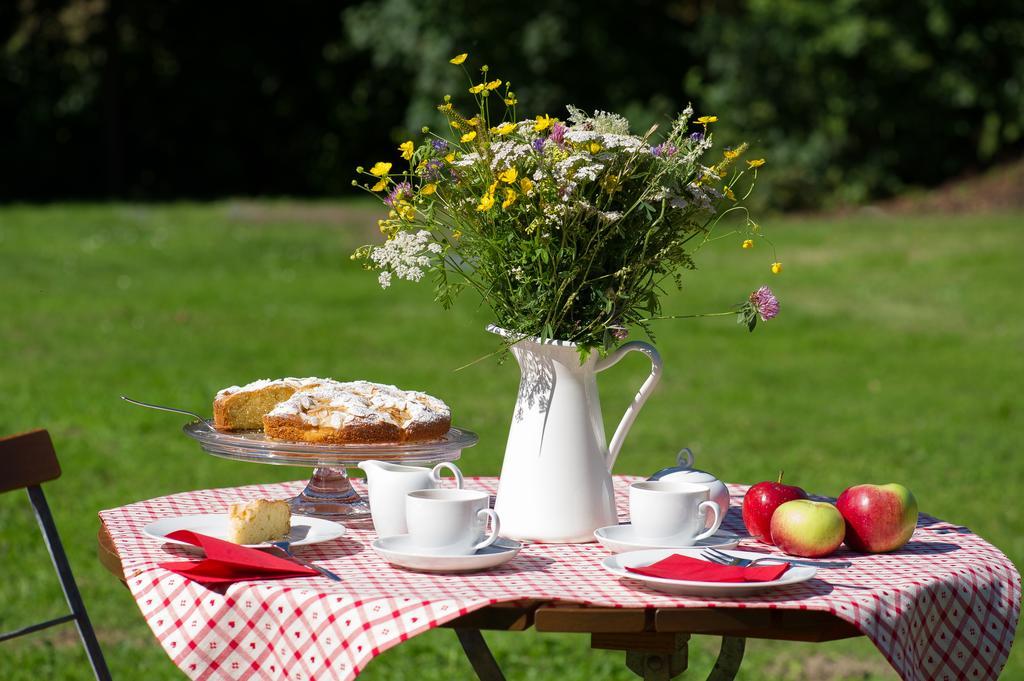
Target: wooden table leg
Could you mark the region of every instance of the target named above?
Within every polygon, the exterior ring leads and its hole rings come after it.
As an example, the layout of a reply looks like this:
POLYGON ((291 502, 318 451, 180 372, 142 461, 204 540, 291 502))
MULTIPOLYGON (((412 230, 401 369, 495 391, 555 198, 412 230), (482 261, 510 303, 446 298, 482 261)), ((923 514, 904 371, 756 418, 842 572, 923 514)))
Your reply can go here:
POLYGON ((638 676, 647 681, 669 681, 686 670, 688 662, 688 646, 689 634, 645 631, 624 633, 592 633, 591 644, 593 648, 620 650, 626 651, 626 666, 638 676))
POLYGON ((745 638, 726 636, 722 638, 722 644, 718 658, 707 681, 733 681, 738 671, 743 658, 745 647, 745 638))
POLYGON ((460 643, 476 674, 480 681, 505 681, 505 677, 488 647, 480 629, 456 628, 455 631, 460 643))

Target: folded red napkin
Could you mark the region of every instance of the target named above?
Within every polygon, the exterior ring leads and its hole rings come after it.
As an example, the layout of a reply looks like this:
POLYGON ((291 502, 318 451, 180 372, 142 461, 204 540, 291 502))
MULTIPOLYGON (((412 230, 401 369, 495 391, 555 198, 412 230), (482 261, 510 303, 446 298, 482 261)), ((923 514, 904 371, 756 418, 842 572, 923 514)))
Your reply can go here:
POLYGON ((722 565, 677 554, 673 554, 653 564, 642 567, 625 567, 627 571, 648 576, 660 578, 693 581, 718 582, 763 582, 777 580, 790 567, 787 563, 759 566, 743 567, 722 565))
POLYGON ((256 579, 275 579, 291 577, 319 575, 317 571, 257 549, 244 547, 212 537, 187 530, 178 530, 166 536, 202 548, 206 558, 196 561, 159 563, 158 566, 206 585, 223 584, 256 579))

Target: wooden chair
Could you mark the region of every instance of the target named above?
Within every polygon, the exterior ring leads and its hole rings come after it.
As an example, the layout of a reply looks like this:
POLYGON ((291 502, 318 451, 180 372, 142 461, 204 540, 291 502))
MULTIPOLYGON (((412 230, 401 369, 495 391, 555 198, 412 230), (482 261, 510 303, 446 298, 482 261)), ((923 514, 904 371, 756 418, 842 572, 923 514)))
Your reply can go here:
POLYGON ((0 439, 0 493, 24 488, 27 492, 71 612, 67 615, 0 634, 0 642, 71 621, 75 622, 96 678, 100 681, 109 681, 111 677, 79 592, 48 505, 41 487, 41 483, 59 478, 61 471, 51 439, 46 429, 35 431, 0 439))

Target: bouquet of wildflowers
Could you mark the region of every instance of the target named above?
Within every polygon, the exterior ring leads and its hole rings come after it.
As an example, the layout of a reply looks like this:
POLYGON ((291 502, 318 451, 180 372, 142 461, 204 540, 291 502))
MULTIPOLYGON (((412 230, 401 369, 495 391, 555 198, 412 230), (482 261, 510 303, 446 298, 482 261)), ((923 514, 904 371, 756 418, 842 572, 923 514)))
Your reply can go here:
MULTIPOLYGON (((713 239, 740 233, 744 249, 765 238, 743 204, 764 159, 743 161, 746 144, 713 155, 710 128, 718 118, 704 115, 691 122, 692 109, 686 108, 656 140, 657 125, 638 136, 623 116, 599 111, 591 115, 571 106, 564 122, 546 114, 520 119, 513 89, 482 66, 480 83, 469 78, 475 106, 471 113, 460 112, 447 95, 439 107, 450 128, 443 134, 424 128, 422 142, 406 141, 400 145, 401 169, 386 160, 358 170, 369 180, 354 183, 382 198, 390 212, 378 224, 387 242, 358 249, 353 257, 377 272, 382 288, 399 279, 418 281, 429 273, 435 282, 437 299, 447 308, 464 288, 473 288, 491 309, 497 325, 519 335, 573 341, 584 351, 609 348, 635 325, 651 335, 650 321, 661 318, 660 296, 667 281, 681 286, 681 270, 694 267, 693 252, 713 239), (739 215, 741 225, 725 235, 713 236, 715 225, 730 212, 739 215)), ((778 313, 778 303, 768 287, 762 287, 731 312, 749 329, 778 313)), ((781 263, 772 262, 771 272, 781 273, 781 263)), ((450 60, 462 66, 465 53, 450 60)))

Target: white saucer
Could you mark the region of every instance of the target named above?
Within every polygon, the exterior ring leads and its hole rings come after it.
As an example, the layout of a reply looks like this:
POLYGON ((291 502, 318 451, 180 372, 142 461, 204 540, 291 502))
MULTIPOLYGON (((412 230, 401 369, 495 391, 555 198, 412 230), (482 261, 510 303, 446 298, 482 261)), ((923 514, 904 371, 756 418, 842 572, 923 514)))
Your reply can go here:
MULTIPOLYGON (((817 574, 817 567, 792 565, 779 579, 768 582, 710 582, 667 579, 647 576, 626 571, 625 567, 638 567, 647 566, 675 554, 701 559, 700 553, 701 549, 689 549, 655 549, 630 552, 609 556, 602 560, 602 566, 614 575, 640 582, 653 589, 673 594, 694 596, 721 597, 741 596, 757 592, 775 589, 809 580, 817 574)), ((727 551, 729 555, 742 558, 751 558, 764 557, 765 554, 745 551, 727 551)))
POLYGON ((705 549, 709 548, 726 549, 736 548, 741 540, 741 536, 726 530, 720 530, 712 536, 694 543, 681 544, 670 541, 635 537, 631 524, 622 524, 603 527, 595 530, 594 535, 597 540, 602 546, 615 553, 645 549, 658 548, 690 548, 705 549))
MULTIPOLYGON (((203 514, 166 518, 151 523, 143 528, 144 534, 159 541, 195 548, 191 544, 168 538, 166 535, 178 530, 189 530, 227 541, 229 534, 229 520, 227 512, 218 514, 203 514)), ((307 516, 291 515, 291 531, 288 538, 292 546, 301 546, 319 543, 335 539, 346 534, 346 528, 341 524, 323 519, 307 516)), ((273 546, 268 542, 256 544, 243 545, 254 548, 269 548, 273 546)))
POLYGON ((517 555, 522 546, 519 542, 501 537, 492 545, 469 555, 431 555, 420 552, 412 543, 408 533, 378 539, 372 542, 372 548, 383 558, 390 563, 413 570, 428 572, 457 573, 485 570, 502 564, 509 561, 517 555))

